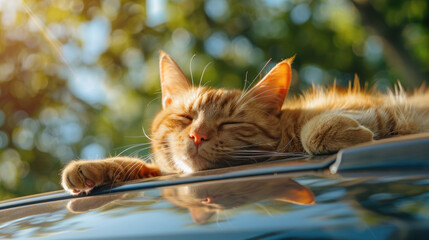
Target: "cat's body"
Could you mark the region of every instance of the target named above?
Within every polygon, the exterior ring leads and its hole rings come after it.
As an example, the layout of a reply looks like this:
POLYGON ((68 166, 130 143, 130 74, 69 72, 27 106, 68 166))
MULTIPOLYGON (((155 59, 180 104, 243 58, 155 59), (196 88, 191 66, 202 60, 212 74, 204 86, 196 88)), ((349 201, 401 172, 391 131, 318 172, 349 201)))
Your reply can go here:
MULTIPOLYGON (((155 166, 145 167, 154 175, 159 175, 158 167, 164 173, 188 173, 206 169, 218 168, 257 162, 283 157, 288 153, 305 152, 312 155, 332 153, 353 145, 388 137, 429 131, 429 92, 422 90, 408 97, 403 92, 385 95, 375 92, 361 91, 358 87, 347 90, 340 90, 334 87, 328 90, 316 88, 300 97, 284 103, 291 79, 291 64, 293 59, 287 59, 276 65, 261 81, 248 91, 213 89, 202 87, 193 87, 176 63, 165 53, 161 51, 160 60, 161 81, 163 100, 163 109, 155 118, 152 124, 152 132, 151 137, 155 166)), ((108 176, 96 181, 92 179, 88 182, 86 162, 76 162, 66 167, 63 173, 62 187, 71 192, 89 191, 93 186, 112 182, 119 177, 108 176), (72 183, 69 179, 74 179, 79 183, 72 183)), ((140 168, 143 164, 135 164, 136 159, 124 159, 120 165, 140 168)), ((119 158, 111 158, 117 163, 119 158)), ((99 164, 96 160, 91 165, 99 164)), ((110 161, 106 159, 99 162, 110 161)), ((105 174, 101 171, 99 175, 105 174)))
POLYGON ((299 98, 286 103, 280 119, 282 126, 282 137, 276 151, 283 152, 305 151, 313 155, 331 153, 356 144, 395 136, 411 134, 429 131, 429 93, 423 91, 417 92, 413 95, 408 96, 401 90, 396 93, 383 94, 373 91, 361 91, 358 87, 354 89, 341 90, 334 87, 328 90, 320 88, 314 88, 299 98), (290 127, 292 122, 296 127, 290 127))

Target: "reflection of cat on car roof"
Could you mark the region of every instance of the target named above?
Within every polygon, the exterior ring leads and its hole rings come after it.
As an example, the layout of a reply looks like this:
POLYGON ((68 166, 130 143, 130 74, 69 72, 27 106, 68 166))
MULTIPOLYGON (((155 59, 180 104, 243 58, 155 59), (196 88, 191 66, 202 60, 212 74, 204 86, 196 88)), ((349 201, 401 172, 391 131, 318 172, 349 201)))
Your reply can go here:
MULTIPOLYGON (((162 195, 173 204, 183 208, 187 208, 194 222, 198 224, 203 224, 209 221, 212 216, 227 210, 259 202, 265 200, 273 200, 303 205, 310 205, 315 203, 315 198, 312 191, 291 179, 286 177, 265 177, 250 180, 246 179, 242 179, 223 181, 198 183, 183 185, 166 187, 162 189, 162 195)), ((118 194, 94 196, 87 198, 82 198, 72 199, 67 206, 70 211, 76 213, 80 213, 93 210, 104 206, 116 200, 122 199, 126 199, 128 194, 118 194)))
POLYGON ((94 161, 74 161, 67 165, 62 174, 62 184, 65 189, 74 194, 89 190, 98 185, 160 175, 161 173, 188 173, 209 169, 259 162, 286 156, 291 153, 304 152, 313 155, 332 153, 353 145, 388 137, 429 131, 429 91, 422 89, 409 96, 402 92, 386 94, 368 90, 362 90, 357 86, 344 90, 333 87, 329 89, 314 88, 301 96, 293 98, 284 104, 291 80, 291 65, 294 58, 286 59, 279 63, 261 80, 249 90, 237 90, 215 89, 203 86, 193 86, 179 67, 169 55, 161 51, 160 56, 160 67, 163 110, 153 119, 151 136, 154 165, 146 164, 138 158, 116 157, 94 161))
POLYGON ((264 178, 256 180, 240 180, 224 182, 209 182, 164 188, 163 191, 163 196, 176 205, 188 209, 194 222, 198 224, 206 223, 213 215, 225 210, 242 206, 248 204, 256 203, 263 200, 275 200, 298 204, 314 204, 315 199, 313 193, 308 189, 289 178, 264 178))

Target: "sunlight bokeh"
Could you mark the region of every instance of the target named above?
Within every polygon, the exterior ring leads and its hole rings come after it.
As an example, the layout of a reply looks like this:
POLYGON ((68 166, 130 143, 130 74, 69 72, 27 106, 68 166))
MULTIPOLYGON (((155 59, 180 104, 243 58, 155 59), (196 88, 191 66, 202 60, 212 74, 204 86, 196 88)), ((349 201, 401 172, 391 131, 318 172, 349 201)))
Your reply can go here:
POLYGON ((382 91, 399 81, 408 89, 418 86, 428 79, 429 59, 428 3, 423 0, 414 0, 401 2, 329 0, 319 1, 282 0, 244 1, 210 0, 205 1, 189 0, 168 1, 164 0, 133 1, 125 0, 13 0, 0 0, 0 200, 30 194, 59 189, 59 173, 64 164, 74 159, 96 159, 117 154, 146 156, 151 150, 136 145, 148 141, 142 129, 149 133, 151 120, 161 106, 158 70, 158 50, 162 49, 170 53, 182 68, 186 75, 214 87, 243 88, 246 77, 249 81, 259 78, 258 74, 269 59, 273 59, 261 73, 267 72, 276 62, 296 54, 291 93, 298 94, 312 85, 330 85, 336 80, 337 84, 346 86, 355 73, 359 75, 362 85, 375 86, 382 91))

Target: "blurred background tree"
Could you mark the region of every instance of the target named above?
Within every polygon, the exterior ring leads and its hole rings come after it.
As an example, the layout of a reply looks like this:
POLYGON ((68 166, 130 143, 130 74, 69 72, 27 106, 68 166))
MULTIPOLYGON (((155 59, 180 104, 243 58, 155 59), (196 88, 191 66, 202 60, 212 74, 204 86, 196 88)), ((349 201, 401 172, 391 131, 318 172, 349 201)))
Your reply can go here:
POLYGON ((221 0, 159 0, 141 1, 119 0, 0 0, 0 200, 13 197, 59 189, 59 173, 62 166, 74 158, 95 159, 117 154, 146 156, 150 151, 139 144, 147 142, 141 126, 149 132, 151 119, 160 108, 160 91, 158 71, 158 49, 164 49, 175 58, 186 74, 194 79, 215 87, 242 88, 246 77, 250 80, 260 77, 259 72, 266 73, 276 62, 296 54, 291 93, 298 94, 312 85, 331 85, 336 78, 337 84, 346 86, 356 72, 360 76, 362 85, 375 86, 383 92, 399 80, 408 90, 428 80, 429 64, 428 2, 424 0, 396 1, 377 0, 369 1, 326 0, 322 1, 302 0, 231 1, 221 0), (268 59, 273 60, 263 69, 268 59))

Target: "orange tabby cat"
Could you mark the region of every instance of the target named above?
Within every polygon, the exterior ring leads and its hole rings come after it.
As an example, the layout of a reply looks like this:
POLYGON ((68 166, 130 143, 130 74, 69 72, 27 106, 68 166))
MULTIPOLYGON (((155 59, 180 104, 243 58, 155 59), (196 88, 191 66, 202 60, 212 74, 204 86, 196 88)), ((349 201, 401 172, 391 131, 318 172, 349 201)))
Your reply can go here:
POLYGON ((328 90, 316 88, 300 97, 283 104, 290 85, 292 58, 280 62, 260 81, 248 91, 217 89, 212 89, 205 87, 193 87, 179 67, 167 53, 160 51, 160 67, 163 109, 155 118, 152 124, 152 146, 155 165, 147 164, 137 158, 116 157, 95 161, 74 161, 65 167, 62 174, 62 187, 75 194, 91 190, 94 186, 133 179, 160 175, 162 173, 189 173, 201 170, 224 167, 257 162, 284 156, 288 153, 305 152, 312 155, 332 153, 353 145, 388 137, 429 131, 429 92, 424 90, 407 97, 403 92, 392 94, 370 93, 359 89, 339 90, 334 87, 328 90))

